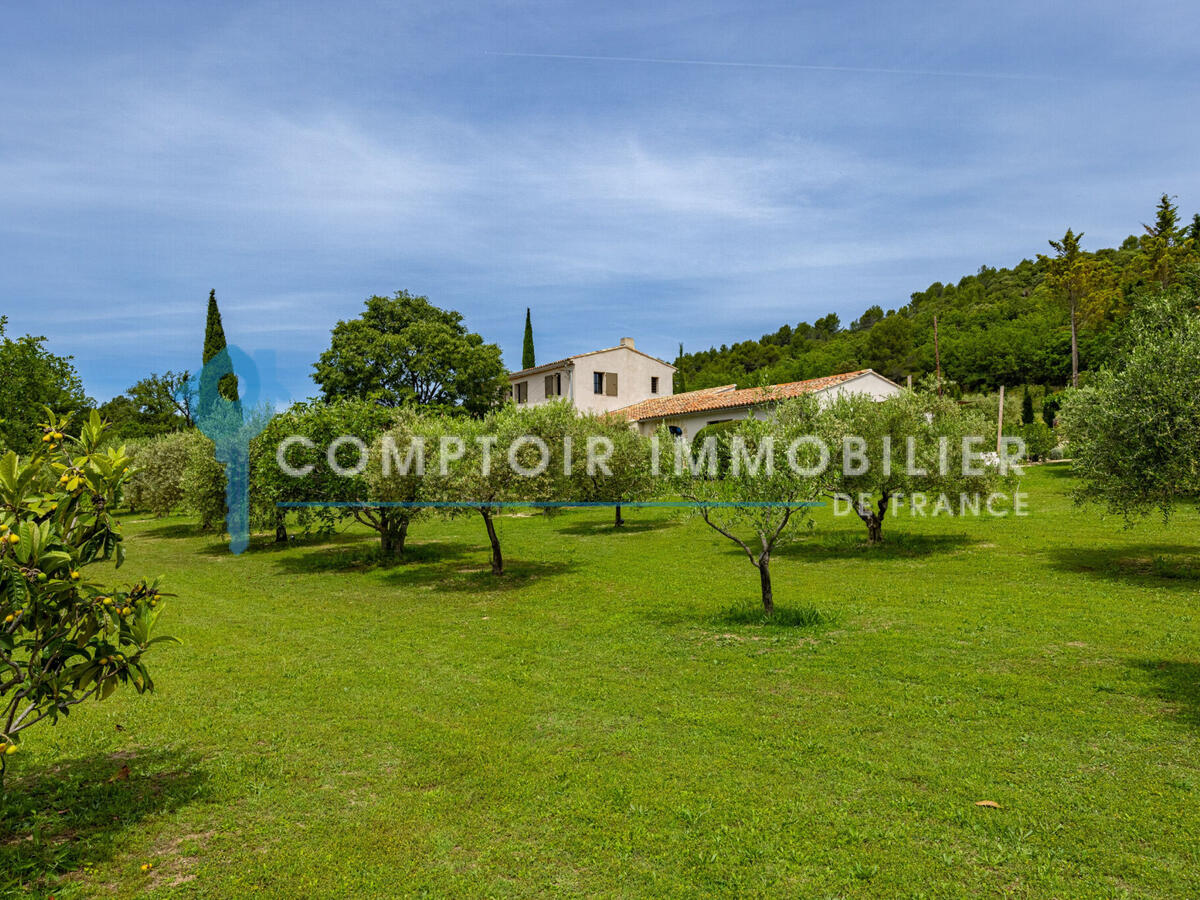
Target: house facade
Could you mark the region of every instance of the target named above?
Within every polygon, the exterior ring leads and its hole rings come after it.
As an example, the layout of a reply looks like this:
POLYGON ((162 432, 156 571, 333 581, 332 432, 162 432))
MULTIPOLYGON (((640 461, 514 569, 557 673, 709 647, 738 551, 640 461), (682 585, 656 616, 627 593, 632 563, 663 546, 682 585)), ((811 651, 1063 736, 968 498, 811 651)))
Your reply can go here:
POLYGON ((509 374, 512 400, 520 406, 534 406, 560 399, 568 401, 581 411, 600 414, 615 411, 644 401, 672 396, 675 366, 637 350, 633 338, 622 338, 617 346, 581 354, 509 374))
POLYGON ((666 425, 674 435, 691 440, 706 425, 750 417, 768 417, 776 402, 804 394, 816 394, 821 404, 829 404, 844 394, 863 394, 879 401, 902 391, 901 386, 869 369, 832 376, 764 387, 740 389, 734 384, 643 400, 619 410, 615 414, 625 417, 644 435, 653 434, 661 425, 666 425))

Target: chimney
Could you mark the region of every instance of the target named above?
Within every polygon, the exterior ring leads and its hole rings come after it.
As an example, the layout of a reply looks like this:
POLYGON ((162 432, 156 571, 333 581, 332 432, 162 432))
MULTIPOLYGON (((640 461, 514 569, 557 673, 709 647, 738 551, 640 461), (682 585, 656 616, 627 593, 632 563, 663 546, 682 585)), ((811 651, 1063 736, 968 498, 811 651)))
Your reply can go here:
POLYGON ((630 349, 635 349, 635 342, 633 338, 629 337, 622 337, 619 342, 621 347, 624 347, 630 349))

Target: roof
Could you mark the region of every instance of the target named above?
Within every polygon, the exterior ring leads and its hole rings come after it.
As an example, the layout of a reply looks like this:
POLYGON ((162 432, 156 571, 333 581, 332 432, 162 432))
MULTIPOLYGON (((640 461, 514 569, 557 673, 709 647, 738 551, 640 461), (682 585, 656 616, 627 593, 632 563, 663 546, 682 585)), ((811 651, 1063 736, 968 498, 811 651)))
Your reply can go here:
POLYGON ((550 370, 567 367, 574 364, 575 360, 594 355, 623 349, 643 356, 661 364, 675 372, 676 367, 669 363, 635 348, 622 345, 582 353, 563 359, 510 373, 508 377, 511 380, 522 377, 526 377, 550 370))
POLYGON ((559 360, 514 372, 509 374, 509 379, 533 375, 538 373, 568 366, 572 363, 573 358, 568 358, 559 360))
POLYGON ((652 398, 615 411, 614 414, 636 421, 758 405, 820 391, 843 384, 868 374, 878 374, 870 369, 856 371, 802 381, 761 387, 738 389, 733 385, 705 389, 667 396, 652 398))

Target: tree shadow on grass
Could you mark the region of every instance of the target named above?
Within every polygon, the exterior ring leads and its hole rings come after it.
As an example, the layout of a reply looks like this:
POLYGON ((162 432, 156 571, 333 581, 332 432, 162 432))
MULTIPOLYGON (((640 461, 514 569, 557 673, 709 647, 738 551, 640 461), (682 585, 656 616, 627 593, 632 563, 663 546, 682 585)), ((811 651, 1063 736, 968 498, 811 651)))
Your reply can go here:
POLYGON ((1200 728, 1200 663, 1174 660, 1150 660, 1142 659, 1129 661, 1131 666, 1147 672, 1151 677, 1151 686, 1156 695, 1175 708, 1174 718, 1192 727, 1200 728))
POLYGON ((193 538, 203 536, 204 533, 195 522, 178 522, 161 525, 141 531, 140 536, 156 539, 170 539, 193 538))
POLYGON ((16 895, 31 887, 38 893, 51 889, 59 876, 111 859, 121 846, 120 836, 125 829, 142 819, 163 815, 207 795, 207 777, 201 769, 202 756, 191 751, 137 751, 131 754, 103 754, 73 759, 45 770, 25 772, 22 766, 10 766, 0 800, 0 895, 16 895))
POLYGON ((575 521, 557 528, 559 534, 584 537, 609 535, 614 537, 656 531, 673 527, 681 523, 677 520, 666 519, 636 520, 626 517, 625 524, 619 527, 615 526, 614 519, 575 521))
POLYGON ((1061 548, 1048 551, 1054 565, 1062 571, 1113 581, 1124 581, 1139 585, 1194 591, 1200 583, 1200 549, 1196 546, 1161 544, 1145 544, 1120 547, 1095 548, 1091 547, 1061 548))
POLYGON ((418 587, 432 590, 483 594, 518 590, 543 579, 561 576, 577 569, 577 565, 569 561, 545 561, 510 558, 505 561, 504 574, 497 576, 491 573, 489 553, 486 549, 474 548, 473 558, 464 557, 458 560, 456 565, 415 566, 389 572, 386 578, 400 586, 418 587))
POLYGON ((1072 462, 1067 461, 1051 461, 1037 466, 1035 470, 1057 479, 1068 480, 1074 478, 1072 462))
POLYGON ((322 545, 303 552, 295 552, 280 556, 276 562, 282 571, 298 574, 311 574, 337 572, 359 572, 371 570, 407 570, 417 565, 434 565, 454 562, 479 549, 474 545, 462 542, 430 540, 408 542, 403 557, 395 556, 384 557, 381 553, 378 540, 356 535, 354 540, 322 545))
MULTIPOLYGON (((854 559, 866 562, 885 562, 890 560, 919 558, 941 553, 951 553, 984 543, 964 533, 954 534, 917 534, 898 532, 884 533, 884 543, 872 545, 868 542, 865 527, 862 533, 825 533, 807 537, 780 547, 772 554, 773 558, 785 558, 814 562, 832 560, 854 559)), ((744 556, 744 551, 735 548, 737 554, 744 556)))
MULTIPOLYGON (((315 531, 307 532, 299 531, 291 533, 287 542, 277 542, 274 537, 274 532, 251 532, 250 542, 242 555, 267 555, 292 551, 301 548, 312 548, 347 547, 377 545, 378 541, 371 533, 347 533, 335 531, 315 531)), ((214 532, 206 532, 212 541, 198 551, 208 556, 226 556, 230 555, 228 534, 218 535, 214 532)))

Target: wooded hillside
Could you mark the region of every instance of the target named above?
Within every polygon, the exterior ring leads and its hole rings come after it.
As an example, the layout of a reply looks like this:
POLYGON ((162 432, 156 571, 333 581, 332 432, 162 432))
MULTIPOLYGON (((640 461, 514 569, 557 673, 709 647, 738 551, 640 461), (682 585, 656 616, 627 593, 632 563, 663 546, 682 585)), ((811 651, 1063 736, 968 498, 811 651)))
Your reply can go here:
POLYGON ((1062 240, 1050 242, 1051 254, 1001 269, 986 266, 953 284, 936 283, 911 295, 908 303, 891 311, 874 305, 846 326, 835 313, 736 344, 678 356, 676 391, 732 383, 743 386, 789 382, 868 367, 898 381, 912 374, 916 380, 935 371, 934 318, 938 320, 943 376, 967 391, 982 391, 1004 384, 1067 385, 1071 380, 1071 308, 1074 303, 1081 372, 1107 363, 1115 334, 1113 326, 1126 316, 1138 289, 1149 284, 1167 284, 1188 260, 1200 260, 1200 213, 1185 226, 1169 196, 1162 196, 1152 223, 1143 226, 1141 236, 1129 236, 1121 246, 1089 253, 1078 249, 1079 234, 1068 231, 1062 240))

